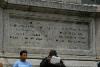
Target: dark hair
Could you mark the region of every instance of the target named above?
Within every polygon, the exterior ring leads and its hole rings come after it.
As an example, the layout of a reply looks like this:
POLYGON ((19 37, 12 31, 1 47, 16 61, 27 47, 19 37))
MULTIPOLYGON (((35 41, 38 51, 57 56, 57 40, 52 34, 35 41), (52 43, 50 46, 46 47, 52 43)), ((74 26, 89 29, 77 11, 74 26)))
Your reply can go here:
POLYGON ((56 50, 50 50, 48 57, 49 56, 57 56, 57 54, 56 50))
POLYGON ((20 50, 20 54, 21 56, 24 52, 25 53, 27 54, 27 50, 22 50, 21 52, 20 50))

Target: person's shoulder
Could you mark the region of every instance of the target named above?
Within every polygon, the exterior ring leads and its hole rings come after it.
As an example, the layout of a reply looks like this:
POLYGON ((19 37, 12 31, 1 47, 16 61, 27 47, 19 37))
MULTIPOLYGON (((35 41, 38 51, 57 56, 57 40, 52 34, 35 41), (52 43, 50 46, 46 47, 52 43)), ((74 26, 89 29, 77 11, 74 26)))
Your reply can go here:
POLYGON ((100 62, 96 63, 100 65, 100 62))
POLYGON ((48 57, 46 57, 41 60, 48 60, 48 57))
POLYGON ((28 61, 25 62, 29 65, 32 65, 32 63, 28 61))
POLYGON ((17 65, 21 63, 20 62, 18 59, 14 64, 15 67, 17 65))
POLYGON ((20 60, 18 60, 15 62, 16 64, 20 63, 20 60))
POLYGON ((42 59, 47 59, 49 57, 46 57, 42 59))

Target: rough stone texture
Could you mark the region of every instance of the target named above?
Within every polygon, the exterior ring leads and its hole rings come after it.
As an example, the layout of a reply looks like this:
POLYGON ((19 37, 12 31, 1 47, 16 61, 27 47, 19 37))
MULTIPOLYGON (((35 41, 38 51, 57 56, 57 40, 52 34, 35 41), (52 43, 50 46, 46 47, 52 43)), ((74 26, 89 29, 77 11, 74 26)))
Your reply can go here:
POLYGON ((82 3, 85 4, 96 4, 96 1, 98 0, 82 0, 82 3))
POLYGON ((30 54, 40 54, 39 56, 43 55, 41 54, 46 54, 48 53, 50 49, 55 49, 57 50, 59 54, 63 55, 64 54, 83 55, 87 55, 85 56, 91 55, 95 55, 94 39, 93 33, 94 31, 94 22, 92 18, 88 17, 88 19, 83 17, 73 16, 60 15, 60 17, 56 14, 49 14, 39 13, 25 12, 9 10, 5 10, 5 15, 4 19, 5 25, 4 34, 5 32, 4 39, 4 48, 5 56, 9 56, 12 57, 12 55, 15 56, 23 49, 27 49, 28 50, 30 54), (65 18, 69 18, 70 20, 65 19, 65 18))
MULTIPOLYGON (((17 6, 16 7, 18 7, 19 6, 20 8, 24 8, 18 5, 22 5, 25 6, 25 8, 29 9, 30 6, 33 6, 34 7, 34 6, 37 6, 37 7, 44 7, 44 8, 56 8, 56 9, 76 10, 76 11, 88 11, 88 12, 95 12, 97 8, 97 7, 93 5, 87 5, 87 4, 82 5, 82 4, 73 4, 73 3, 66 3, 66 2, 59 3, 59 1, 51 0, 50 1, 49 0, 46 0, 46 1, 41 1, 41 0, 7 0, 6 2, 8 2, 8 4, 6 4, 7 7, 4 8, 7 8, 8 7, 9 8, 11 7, 12 4, 12 8, 14 6, 15 3, 17 6), (8 5, 10 5, 8 6, 8 5), (26 5, 26 6, 25 5, 26 5), (9 7, 10 6, 10 7, 9 7)), ((70 0, 70 1, 75 1, 75 0, 70 0)), ((80 2, 81 0, 78 1, 77 2, 80 2)))
MULTIPOLYGON (((19 4, 28 4, 28 2, 36 1, 37 2, 48 2, 61 3, 70 3, 81 4, 81 0, 9 0, 10 3, 15 3, 15 2, 19 4)), ((5 0, 5 1, 6 1, 7 0, 5 0)))
MULTIPOLYGON (((39 67, 39 64, 41 60, 40 58, 41 58, 45 57, 48 53, 50 49, 56 48, 57 51, 63 59, 69 59, 73 61, 69 61, 65 60, 64 62, 67 67, 96 67, 97 65, 97 64, 94 60, 96 60, 96 53, 95 48, 96 48, 98 57, 100 55, 99 50, 100 45, 99 44, 100 37, 99 36, 99 26, 100 28, 99 21, 100 21, 98 17, 96 20, 96 21, 95 21, 93 16, 94 16, 92 12, 98 11, 96 10, 96 6, 84 4, 84 5, 81 4, 66 4, 65 0, 63 0, 63 2, 60 1, 60 2, 52 0, 28 0, 5 0, 5 4, 2 4, 4 9, 2 14, 2 9, 0 9, 0 49, 3 49, 4 51, 3 58, 1 60, 4 65, 4 67, 11 67, 13 63, 17 60, 15 58, 20 56, 19 55, 19 51, 23 49, 24 49, 28 50, 30 58, 39 58, 37 59, 32 59, 28 60, 31 61, 33 63, 33 67, 39 67), (45 12, 46 10, 46 8, 51 9, 55 9, 53 13, 52 14, 48 12, 48 13, 45 12), (31 7, 35 7, 40 11, 34 12, 30 11, 34 8, 30 8, 31 5, 31 7), (64 9, 65 13, 65 14, 62 15, 61 13, 59 14, 60 9, 62 13, 64 9), (70 12, 70 13, 68 16, 66 10, 70 12), (95 22, 96 22, 96 34, 95 31, 95 22), (21 9, 26 9, 26 11, 21 11, 21 9), (87 60, 85 61, 75 61, 77 60, 87 60), (41 8, 39 7, 47 7, 45 8, 41 8), (16 8, 21 8, 16 10, 15 11, 16 8), (85 15, 90 15, 91 13, 91 16, 87 16, 85 15), (88 60, 92 60, 93 61, 86 61, 88 60), (72 14, 75 12, 75 13, 73 16, 72 14), (95 45, 95 40, 96 42, 96 47, 95 45), (9 9, 13 9, 14 10, 9 10, 9 9), (44 12, 40 12, 43 10, 44 12), (12 58, 13 58, 15 59, 9 59, 12 58), (58 10, 56 9, 59 9, 59 12, 58 10), (55 12, 58 11, 58 13, 55 12), (75 11, 70 11, 73 10, 75 11), (86 11, 88 12, 83 12, 86 11), (71 36, 73 37, 68 37, 71 36), (75 38, 77 39, 72 39, 75 38), (81 14, 82 12, 82 16, 81 14), (66 32, 67 30, 67 34, 66 32), (96 36, 96 40, 95 38, 96 36), (77 41, 78 39, 78 43, 77 41)), ((80 3, 81 1, 76 0, 69 0, 75 3, 77 1, 80 3)))
POLYGON ((96 19, 96 48, 97 54, 97 58, 100 58, 100 18, 98 16, 96 19))
POLYGON ((97 9, 96 12, 100 12, 100 5, 97 5, 97 9))
POLYGON ((3 15, 2 11, 3 11, 1 7, 0 10, 0 56, 2 56, 2 48, 3 42, 2 44, 3 40, 3 15))
MULTIPOLYGON (((77 61, 67 60, 63 60, 63 61, 66 66, 67 67, 97 67, 97 62, 93 61, 77 61)), ((27 61, 31 62, 33 66, 34 67, 39 67, 41 60, 35 59, 28 59, 27 61)), ((19 59, 7 59, 7 63, 6 61, 7 64, 4 64, 4 67, 12 67, 12 66, 15 62, 15 61, 19 59)))

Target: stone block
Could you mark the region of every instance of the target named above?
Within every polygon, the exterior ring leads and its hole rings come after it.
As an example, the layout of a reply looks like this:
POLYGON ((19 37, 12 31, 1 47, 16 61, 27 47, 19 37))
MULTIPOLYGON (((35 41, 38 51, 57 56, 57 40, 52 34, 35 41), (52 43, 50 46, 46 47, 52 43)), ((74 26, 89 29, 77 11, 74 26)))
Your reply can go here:
MULTIPOLYGON (((97 67, 97 62, 93 61, 82 61, 68 60, 63 60, 63 61, 66 66, 67 67, 97 67)), ((33 66, 34 67, 39 67, 41 60, 42 59, 28 59, 27 61, 31 62, 33 66)), ((19 59, 6 59, 8 62, 7 61, 4 65, 4 67, 12 67, 12 66, 15 62, 15 61, 19 59)))
POLYGON ((2 55, 3 43, 3 10, 4 9, 0 8, 0 55, 2 55))
POLYGON ((94 22, 90 20, 90 17, 89 20, 81 18, 77 16, 69 16, 54 14, 48 14, 32 12, 25 12, 9 10, 4 14, 6 14, 5 19, 5 29, 4 44, 5 56, 13 56, 17 55, 20 51, 24 49, 28 50, 29 54, 35 55, 33 54, 39 54, 40 57, 43 54, 48 54, 49 50, 52 49, 56 49, 59 54, 62 55, 72 54, 75 55, 85 55, 89 56, 91 55, 95 55, 95 46, 94 42, 96 41, 92 41, 94 38, 92 33, 94 32, 93 25, 94 27, 94 22), (89 36, 90 35, 92 36, 89 36), (93 43, 90 43, 91 42, 93 43))
MULTIPOLYGON (((15 7, 13 7, 14 4, 18 5, 19 6, 23 5, 23 6, 31 6, 34 7, 34 6, 41 7, 42 6, 42 7, 47 7, 47 8, 65 9, 65 10, 88 11, 88 12, 96 12, 97 7, 92 5, 84 5, 84 4, 81 4, 81 0, 68 0, 68 2, 64 0, 64 1, 63 0, 60 1, 60 0, 46 0, 46 1, 41 1, 41 0, 9 0, 5 2, 8 2, 8 4, 13 4, 12 6, 14 9, 15 7), (68 2, 70 2, 68 3, 68 2)), ((10 7, 11 7, 11 6, 10 7)))

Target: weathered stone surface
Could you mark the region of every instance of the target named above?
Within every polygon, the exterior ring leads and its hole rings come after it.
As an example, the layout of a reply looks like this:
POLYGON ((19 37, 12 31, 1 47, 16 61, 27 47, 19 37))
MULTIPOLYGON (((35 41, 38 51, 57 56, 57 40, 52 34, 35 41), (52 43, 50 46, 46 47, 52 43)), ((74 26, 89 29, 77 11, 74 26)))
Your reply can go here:
POLYGON ((1 7, 0 9, 0 55, 2 55, 2 48, 3 50, 2 46, 3 48, 3 42, 2 44, 3 40, 3 12, 2 14, 3 11, 1 7))
POLYGON ((95 55, 95 48, 93 47, 94 43, 94 41, 91 41, 94 39, 92 34, 94 30, 92 29, 94 25, 93 19, 91 18, 87 18, 89 19, 82 17, 83 18, 76 16, 68 16, 64 15, 50 14, 34 13, 24 12, 18 11, 18 14, 16 10, 15 13, 12 9, 11 11, 5 11, 5 28, 4 45, 5 55, 7 56, 11 56, 15 54, 16 55, 23 49, 27 49, 30 55, 31 54, 38 54, 43 55, 41 54, 46 54, 48 53, 50 49, 56 49, 58 53, 62 55, 64 54, 83 55, 95 55), (69 18, 69 20, 65 19, 68 18, 69 18), (14 54, 9 54, 12 53, 14 54))
POLYGON ((96 26, 95 24, 96 28, 96 49, 97 55, 97 59, 100 59, 100 18, 98 16, 96 19, 96 26))
POLYGON ((0 58, 0 63, 1 61, 4 65, 4 67, 12 67, 12 66, 17 59, 14 58, 19 57, 19 52, 24 49, 28 50, 29 55, 28 55, 30 59, 28 61, 32 62, 33 66, 34 67, 39 67, 41 60, 40 58, 46 57, 47 56, 50 49, 56 49, 59 55, 63 60, 66 66, 67 67, 97 67, 96 56, 100 56, 100 22, 99 24, 100 18, 96 18, 96 21, 92 12, 100 12, 97 8, 96 6, 84 4, 84 5, 79 3, 81 3, 81 0, 70 0, 70 3, 69 0, 25 0, 5 0, 5 2, 2 0, 0 0, 0 9, 0 57, 4 57, 5 58, 0 58), (25 9, 27 11, 20 11, 21 9, 25 9), (39 10, 36 12, 33 10, 38 10, 37 9, 39 10), (39 58, 37 59, 31 59, 33 58, 39 58), (72 14, 75 12, 75 13, 73 16, 72 14), (75 61, 77 60, 82 60, 80 61, 75 61), (9 9, 13 9, 14 10, 9 10, 9 9), (96 22, 96 26, 95 23, 95 21, 96 22), (4 52, 4 54, 1 53, 4 52), (69 2, 70 4, 67 3, 69 2), (36 7, 38 6, 39 8, 36 7), (49 10, 50 8, 50 12, 49 10), (52 11, 53 9, 53 13, 52 11), (70 11, 70 15, 69 13, 70 11), (82 16, 81 14, 82 12, 82 16), (95 42, 96 40, 96 44, 95 42))
POLYGON ((10 24, 7 26, 9 37, 9 39, 8 37, 10 43, 9 43, 7 47, 10 45, 10 46, 14 46, 14 43, 16 47, 15 48, 19 47, 19 46, 23 48, 23 47, 27 47, 27 45, 30 49, 31 47, 34 48, 51 48, 64 49, 68 48, 69 49, 81 49, 86 50, 90 49, 90 47, 88 39, 89 39, 88 36, 89 38, 88 33, 89 29, 88 28, 88 23, 83 23, 85 22, 81 23, 83 22, 77 24, 72 22, 71 24, 71 22, 67 22, 67 20, 65 23, 59 22, 58 23, 51 21, 46 21, 30 20, 24 19, 10 18, 8 23, 10 24))
POLYGON ((97 67, 97 63, 96 62, 88 61, 65 61, 65 65, 69 67, 97 67))
MULTIPOLYGON (((1 41, 0 39, 0 54, 4 47, 4 53, 3 57, 18 57, 19 55, 20 50, 26 49, 29 53, 29 57, 34 58, 41 58, 48 54, 49 50, 57 48, 56 49, 59 55, 60 54, 63 58, 64 59, 85 59, 95 59, 96 54, 95 49, 95 28, 94 24, 95 24, 94 18, 85 16, 85 13, 88 15, 93 14, 90 12, 95 12, 97 8, 96 7, 96 6, 84 4, 85 5, 80 4, 82 0, 70 0, 70 4, 66 3, 68 0, 64 1, 66 0, 61 1, 59 0, 5 0, 5 4, 3 1, 4 4, 2 4, 4 9, 3 11, 4 13, 2 13, 2 9, 0 9, 0 34, 1 41), (47 10, 54 8, 56 8, 53 13, 56 13, 54 14, 49 14, 49 11, 47 14, 45 11, 45 7, 48 8, 47 10), (72 10, 75 10, 75 14, 74 16, 72 15, 67 15, 66 12, 67 9, 71 14, 71 9, 72 10), (15 9, 17 8, 21 8, 17 10, 24 9, 28 9, 26 10, 30 12, 22 11, 18 11, 14 10, 8 11, 8 9, 15 9), (36 12, 32 12, 30 11, 34 8, 33 7, 41 11, 36 12), (66 15, 61 15, 61 12, 59 15, 59 12, 60 10, 62 13, 63 11, 64 10, 66 15), (82 12, 84 14, 84 18, 81 14, 81 11, 88 11, 86 12, 82 12), (78 4, 72 4, 76 2, 77 1, 78 4), (44 12, 45 13, 42 13, 42 9, 44 12), (57 10, 58 12, 57 14, 56 12, 57 10), (37 7, 38 5, 39 9, 37 7), (44 7, 43 9, 41 8, 44 7), (80 11, 80 14, 77 13, 79 13, 80 11), (5 14, 3 15, 1 14, 5 14), (3 16, 3 18, 1 17, 3 16), (79 15, 76 15, 77 14, 79 15), (77 56, 78 55, 80 56, 77 56), (71 57, 68 57, 69 56, 71 57), (87 56, 89 57, 86 57, 87 56)), ((97 38, 98 38, 96 43, 98 44, 99 42, 99 32, 98 30, 97 38)), ((99 56, 99 47, 97 47, 97 52, 99 56)), ((73 13, 74 11, 72 11, 73 13)))
MULTIPOLYGON (((8 2, 12 3, 25 4, 30 4, 27 2, 31 2, 30 3, 34 1, 35 2, 48 2, 61 3, 72 3, 77 4, 81 4, 81 0, 8 0, 8 2)), ((5 0, 5 1, 6 1, 7 0, 5 0)))
MULTIPOLYGON (((15 5, 17 5, 16 7, 18 7, 18 6, 21 7, 19 6, 24 5, 28 6, 24 8, 27 9, 29 9, 29 6, 34 6, 32 7, 36 6, 41 7, 53 8, 62 9, 71 10, 82 11, 95 12, 96 12, 97 7, 92 5, 88 5, 78 4, 73 4, 74 1, 75 2, 79 3, 82 1, 80 0, 76 1, 74 0, 69 0, 69 2, 73 1, 72 2, 73 3, 66 3, 68 2, 62 1, 60 1, 56 0, 58 1, 52 0, 44 0, 46 1, 38 0, 8 0, 4 2, 8 2, 9 5, 7 5, 8 8, 10 4, 10 7, 14 8, 15 8, 14 4, 15 5), (12 6, 11 7, 11 5, 12 5, 12 6), (14 6, 14 7, 13 7, 13 6, 14 6)), ((6 7, 5 6, 5 8, 6 8, 6 7)))
MULTIPOLYGON (((75 61, 67 60, 63 60, 65 65, 67 66, 65 67, 97 67, 97 62, 93 61, 75 61)), ((35 59, 28 59, 27 61, 31 62, 33 66, 34 67, 39 67, 41 60, 35 59)), ((8 63, 7 61, 7 64, 3 64, 6 65, 3 67, 12 67, 12 66, 15 62, 15 61, 19 59, 7 59, 8 63)))

